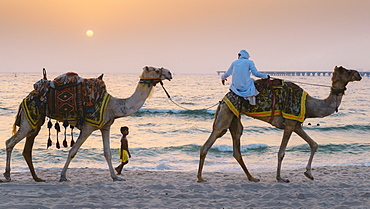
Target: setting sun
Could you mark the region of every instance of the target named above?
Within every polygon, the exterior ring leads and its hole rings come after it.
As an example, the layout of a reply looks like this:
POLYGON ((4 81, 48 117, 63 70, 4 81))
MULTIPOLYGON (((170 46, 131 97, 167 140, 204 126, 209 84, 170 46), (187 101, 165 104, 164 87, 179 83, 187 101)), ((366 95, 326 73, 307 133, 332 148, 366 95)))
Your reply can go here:
POLYGON ((86 36, 91 37, 95 34, 94 33, 92 30, 87 30, 86 32, 86 36))

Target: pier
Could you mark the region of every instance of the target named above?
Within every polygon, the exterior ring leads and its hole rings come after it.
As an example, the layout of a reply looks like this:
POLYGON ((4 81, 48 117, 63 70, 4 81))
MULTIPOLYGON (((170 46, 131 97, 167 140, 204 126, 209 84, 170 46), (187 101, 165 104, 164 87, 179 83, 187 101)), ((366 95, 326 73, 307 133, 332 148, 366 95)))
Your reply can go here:
MULTIPOLYGON (((319 71, 259 71, 259 72, 267 74, 271 76, 332 76, 330 75, 334 72, 333 71, 329 72, 319 71)), ((362 77, 370 77, 370 72, 359 72, 362 77)), ((224 73, 227 71, 217 71, 218 76, 219 75, 224 73)))

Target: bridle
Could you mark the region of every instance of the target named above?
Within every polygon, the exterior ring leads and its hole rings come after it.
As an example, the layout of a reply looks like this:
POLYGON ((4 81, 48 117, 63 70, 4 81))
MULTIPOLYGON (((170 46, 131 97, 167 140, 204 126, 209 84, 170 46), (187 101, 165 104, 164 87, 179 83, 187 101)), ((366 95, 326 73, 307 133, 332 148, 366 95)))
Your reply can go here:
POLYGON ((148 87, 155 86, 156 86, 157 83, 161 83, 161 85, 163 85, 161 77, 162 77, 163 69, 163 68, 158 69, 160 70, 160 73, 158 78, 141 78, 139 82, 139 83, 144 85, 148 85, 148 87))
POLYGON ((344 95, 346 90, 348 89, 345 87, 342 89, 337 89, 333 87, 331 87, 331 94, 335 94, 335 95, 339 96, 341 95, 339 94, 344 95))
POLYGON ((341 89, 337 89, 333 87, 331 87, 331 94, 336 95, 337 97, 335 101, 336 105, 336 107, 335 111, 338 112, 338 101, 337 101, 340 95, 341 96, 345 94, 345 90, 347 90, 347 88, 345 87, 341 89))

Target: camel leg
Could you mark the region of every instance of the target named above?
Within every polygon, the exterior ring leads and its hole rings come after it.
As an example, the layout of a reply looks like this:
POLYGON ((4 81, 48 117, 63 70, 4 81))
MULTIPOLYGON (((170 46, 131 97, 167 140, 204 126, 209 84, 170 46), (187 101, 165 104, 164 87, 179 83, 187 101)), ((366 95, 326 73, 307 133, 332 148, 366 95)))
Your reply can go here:
MULTIPOLYGON (((6 179, 6 181, 11 181, 10 173, 11 167, 10 169, 11 159, 11 155, 14 148, 17 143, 18 143, 29 134, 32 130, 32 129, 28 123, 27 121, 26 121, 22 123, 21 126, 18 131, 5 142, 6 146, 7 155, 6 158, 6 164, 5 173, 3 174, 6 179)), ((22 119, 22 120, 26 120, 24 116, 22 119)))
POLYGON ((240 118, 236 117, 234 117, 232 121, 231 125, 229 129, 232 136, 233 144, 233 155, 244 171, 250 181, 258 182, 260 180, 258 179, 253 177, 249 172, 243 160, 240 149, 240 138, 243 132, 243 127, 241 123, 240 118))
POLYGON ((35 137, 37 136, 41 128, 42 127, 37 127, 32 133, 31 135, 27 136, 24 148, 23 153, 22 153, 29 168, 32 176, 35 181, 38 182, 44 182, 46 181, 38 177, 34 169, 33 163, 32 160, 32 150, 34 142, 35 137))
POLYGON ((112 156, 110 146, 110 139, 109 137, 110 133, 110 129, 109 127, 105 129, 101 129, 101 130, 103 141, 104 155, 106 159, 109 169, 111 177, 112 177, 113 181, 120 181, 125 180, 119 177, 115 174, 114 169, 112 165, 112 160, 111 162, 112 156))
POLYGON ((74 145, 72 147, 69 152, 68 157, 64 166, 61 173, 60 182, 65 181, 67 181, 66 174, 66 172, 71 161, 75 156, 82 145, 91 134, 94 130, 93 127, 86 125, 84 125, 80 132, 80 134, 74 145))
POLYGON ((231 122, 235 116, 228 108, 226 104, 222 103, 218 106, 215 116, 212 132, 207 140, 204 144, 200 149, 200 158, 198 171, 197 178, 198 178, 197 182, 205 182, 206 180, 202 178, 202 171, 205 159, 207 154, 209 150, 217 139, 218 138, 222 137, 230 126, 231 122))
POLYGON ((291 120, 286 119, 285 122, 284 132, 282 140, 278 154, 278 164, 276 178, 279 182, 290 182, 288 181, 290 180, 281 178, 281 167, 283 159, 285 155, 285 151, 289 140, 291 135, 294 130, 296 126, 297 121, 291 120))
POLYGON ((306 172, 304 172, 304 175, 308 178, 312 180, 314 180, 314 178, 311 171, 311 166, 313 159, 314 155, 318 148, 318 144, 308 136, 309 135, 305 132, 300 124, 297 124, 295 131, 295 133, 296 133, 308 143, 310 147, 311 151, 311 152, 308 163, 306 167, 306 172))

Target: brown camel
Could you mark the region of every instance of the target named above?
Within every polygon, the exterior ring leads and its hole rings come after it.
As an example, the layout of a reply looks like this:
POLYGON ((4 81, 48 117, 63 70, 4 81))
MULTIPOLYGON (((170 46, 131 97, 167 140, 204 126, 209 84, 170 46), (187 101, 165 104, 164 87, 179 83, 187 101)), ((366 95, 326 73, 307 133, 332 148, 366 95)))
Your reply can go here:
MULTIPOLYGON (((171 72, 167 69, 151 67, 145 67, 140 77, 140 81, 136 88, 136 90, 130 98, 122 99, 111 97, 110 99, 103 116, 104 122, 100 128, 84 123, 80 128, 81 132, 76 142, 71 148, 66 162, 61 173, 60 181, 67 181, 66 172, 71 161, 77 153, 78 150, 89 136, 90 136, 92 132, 99 129, 102 134, 104 151, 104 155, 108 164, 111 177, 115 181, 119 181, 124 180, 116 175, 112 166, 110 144, 110 127, 116 118, 125 117, 135 113, 140 109, 149 95, 155 85, 165 79, 171 80, 172 78, 171 72)), ((32 129, 26 118, 24 111, 20 108, 19 116, 21 119, 18 131, 6 141, 6 148, 7 152, 6 167, 4 175, 7 181, 11 181, 10 172, 11 153, 16 144, 26 137, 26 143, 23 151, 23 155, 29 167, 31 173, 34 180, 38 182, 45 181, 36 175, 33 165, 32 158, 32 149, 35 139, 41 128, 41 124, 34 129, 32 129)))
MULTIPOLYGON (((250 181, 259 181, 259 179, 253 177, 249 172, 242 158, 240 150, 240 140, 243 130, 240 118, 235 116, 225 103, 221 102, 220 103, 215 114, 212 132, 206 142, 200 149, 200 159, 197 177, 199 182, 207 181, 202 178, 202 172, 204 163, 207 153, 216 140, 218 138, 224 135, 228 128, 231 134, 233 142, 233 155, 244 171, 250 181)), ((305 118, 318 118, 325 117, 337 111, 340 104, 348 83, 354 81, 361 81, 361 76, 356 70, 348 70, 342 67, 335 67, 332 77, 332 85, 330 94, 325 100, 316 99, 308 95, 306 98, 306 109, 305 118)), ((304 174, 307 178, 313 180, 314 178, 311 171, 311 164, 315 153, 318 148, 318 144, 302 129, 302 123, 295 120, 283 118, 281 115, 275 115, 270 122, 271 117, 252 117, 262 121, 271 123, 271 125, 284 130, 282 140, 278 154, 278 161, 276 179, 280 182, 289 182, 289 180, 281 178, 281 166, 285 153, 286 147, 293 131, 297 134, 309 144, 311 152, 304 174)))

